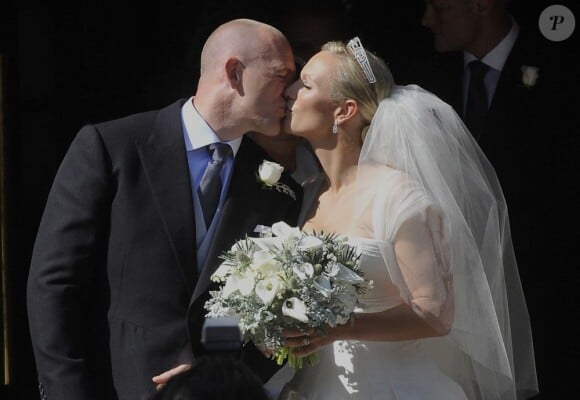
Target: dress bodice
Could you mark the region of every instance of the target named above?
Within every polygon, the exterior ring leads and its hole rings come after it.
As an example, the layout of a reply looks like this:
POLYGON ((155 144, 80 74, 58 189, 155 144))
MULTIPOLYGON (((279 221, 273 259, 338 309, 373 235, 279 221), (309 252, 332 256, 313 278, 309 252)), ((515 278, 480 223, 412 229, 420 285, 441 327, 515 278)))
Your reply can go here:
POLYGON ((383 311, 400 304, 404 301, 400 297, 399 291, 391 279, 388 273, 387 263, 396 263, 392 244, 385 241, 375 239, 355 237, 348 238, 348 243, 357 248, 361 256, 360 261, 360 267, 366 279, 373 281, 373 288, 359 299, 364 307, 363 312, 367 313, 383 311))

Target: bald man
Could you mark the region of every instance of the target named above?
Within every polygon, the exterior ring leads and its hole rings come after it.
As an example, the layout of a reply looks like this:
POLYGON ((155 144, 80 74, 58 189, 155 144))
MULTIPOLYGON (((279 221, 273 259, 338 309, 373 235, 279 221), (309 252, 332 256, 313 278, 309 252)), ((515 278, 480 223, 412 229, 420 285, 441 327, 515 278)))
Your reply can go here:
MULTIPOLYGON (((160 110, 147 112, 82 128, 72 143, 56 175, 39 228, 31 263, 27 292, 29 321, 42 398, 64 400, 126 400, 147 399, 156 391, 153 377, 178 365, 191 362, 203 352, 200 337, 211 275, 218 265, 220 253, 260 225, 270 225, 280 219, 295 225, 301 202, 301 188, 285 173, 280 180, 295 192, 295 197, 262 187, 255 179, 259 164, 269 156, 243 134, 250 131, 277 136, 285 112, 284 90, 294 74, 295 65, 290 44, 279 30, 256 21, 242 19, 228 22, 216 29, 206 41, 201 56, 201 72, 196 94, 160 110), (215 175, 221 186, 216 202, 208 202, 201 183, 216 146, 224 149, 220 173, 215 175)), ((265 380, 273 373, 274 363, 248 346, 241 357, 265 380)))

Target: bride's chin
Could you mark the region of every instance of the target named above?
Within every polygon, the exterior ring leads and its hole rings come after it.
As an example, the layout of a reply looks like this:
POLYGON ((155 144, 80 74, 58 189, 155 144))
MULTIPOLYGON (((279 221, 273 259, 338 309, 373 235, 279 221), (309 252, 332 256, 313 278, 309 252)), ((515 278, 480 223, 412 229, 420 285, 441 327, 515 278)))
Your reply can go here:
POLYGON ((286 135, 290 135, 294 137, 303 137, 300 133, 292 130, 289 124, 285 123, 282 124, 281 133, 286 135))

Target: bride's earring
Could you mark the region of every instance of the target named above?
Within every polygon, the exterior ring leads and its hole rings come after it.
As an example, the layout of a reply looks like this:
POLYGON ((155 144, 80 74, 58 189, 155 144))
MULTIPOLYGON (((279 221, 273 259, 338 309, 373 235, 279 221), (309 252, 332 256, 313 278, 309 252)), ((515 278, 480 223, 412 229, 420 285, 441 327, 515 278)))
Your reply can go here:
POLYGON ((333 134, 337 134, 338 132, 338 126, 336 120, 335 120, 333 125, 332 128, 332 132, 333 134))

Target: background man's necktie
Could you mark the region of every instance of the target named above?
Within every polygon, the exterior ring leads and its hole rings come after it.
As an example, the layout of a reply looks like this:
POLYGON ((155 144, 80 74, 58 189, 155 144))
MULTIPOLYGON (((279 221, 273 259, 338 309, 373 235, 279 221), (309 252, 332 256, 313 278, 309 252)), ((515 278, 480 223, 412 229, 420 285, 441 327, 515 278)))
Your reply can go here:
POLYGON ((470 73, 471 76, 468 91, 464 118, 466 126, 467 126, 476 140, 479 140, 482 132, 486 114, 488 110, 488 103, 487 94, 484 83, 484 77, 490 67, 479 60, 474 60, 469 63, 470 73))
POLYGON ((206 226, 208 228, 211 223, 219 202, 222 185, 221 178, 221 173, 223 165, 232 151, 229 145, 222 143, 215 143, 208 146, 208 149, 212 156, 212 160, 210 160, 199 185, 198 192, 206 226))

